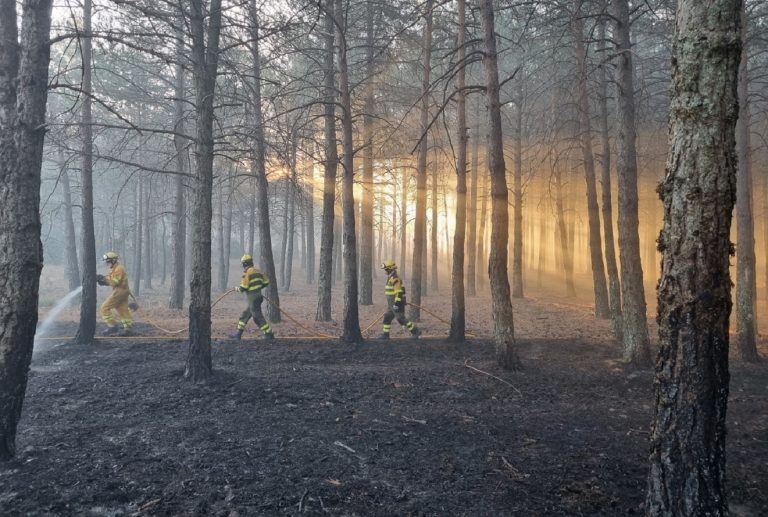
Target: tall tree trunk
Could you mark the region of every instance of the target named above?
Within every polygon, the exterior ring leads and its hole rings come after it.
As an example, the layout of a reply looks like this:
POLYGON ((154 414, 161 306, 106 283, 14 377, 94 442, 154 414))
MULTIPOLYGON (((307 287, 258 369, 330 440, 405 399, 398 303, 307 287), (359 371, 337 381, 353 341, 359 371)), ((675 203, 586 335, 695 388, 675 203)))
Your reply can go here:
POLYGON ((224 188, 222 185, 219 190, 219 204, 217 217, 218 257, 218 288, 220 292, 226 291, 227 286, 225 266, 226 261, 225 256, 224 217, 224 208, 225 200, 224 188))
MULTIPOLYGON (((598 68, 599 78, 599 92, 601 156, 601 168, 603 229, 605 241, 605 253, 608 283, 609 308, 613 334, 617 340, 622 340, 621 288, 614 244, 614 233, 612 207, 611 167, 611 150, 609 136, 608 101, 606 69, 607 62, 606 23, 605 17, 600 17, 598 24, 598 38, 600 45, 601 63, 598 68)), ((602 8, 606 8, 607 1, 602 8)), ((630 80, 632 72, 630 68, 630 80)))
POLYGON ((290 182, 289 214, 288 218, 288 222, 285 279, 283 288, 286 292, 291 290, 293 266, 293 259, 296 237, 295 225, 296 221, 295 219, 296 212, 295 208, 297 200, 297 197, 301 195, 296 186, 296 180, 295 159, 293 160, 293 175, 290 182))
POLYGON ((574 280, 574 269, 572 249, 573 243, 569 238, 569 234, 564 206, 564 199, 562 179, 562 169, 558 163, 554 163, 553 174, 555 185, 555 207, 558 230, 560 255, 562 260, 566 287, 566 293, 568 297, 575 297, 576 295, 574 280))
POLYGON ((736 298, 736 340, 741 359, 748 362, 758 362, 759 358, 756 346, 757 338, 756 305, 756 266, 753 207, 750 128, 751 118, 749 98, 749 83, 748 54, 746 50, 747 32, 747 24, 746 7, 742 7, 742 43, 744 47, 742 51, 738 82, 739 116, 736 128, 736 139, 738 158, 736 207, 737 229, 737 247, 736 251, 737 263, 736 298))
POLYGON ((154 256, 154 252, 152 244, 152 219, 151 208, 152 186, 152 181, 150 177, 147 181, 146 195, 144 199, 145 204, 144 215, 144 237, 145 257, 144 261, 145 269, 144 285, 146 289, 152 289, 152 277, 153 273, 152 262, 154 256))
POLYGON ((306 280, 307 284, 313 284, 315 279, 315 258, 316 254, 315 243, 314 198, 314 179, 313 170, 314 164, 311 164, 309 170, 310 177, 306 189, 306 194, 304 206, 305 210, 306 244, 306 280))
POLYGON ((402 177, 403 187, 401 194, 401 203, 400 207, 401 211, 400 223, 401 227, 400 242, 400 260, 399 262, 400 276, 403 282, 406 282, 406 277, 407 269, 406 265, 407 247, 407 233, 408 221, 407 217, 408 199, 408 194, 409 172, 408 167, 403 167, 403 173, 402 177))
POLYGON ((261 268, 271 281, 264 291, 269 300, 266 307, 266 316, 272 322, 281 322, 280 303, 272 246, 268 192, 269 188, 265 166, 265 153, 266 143, 264 133, 261 100, 261 65, 259 51, 259 21, 256 0, 249 2, 251 23, 251 41, 250 48, 253 65, 253 77, 250 92, 250 125, 252 130, 251 153, 251 173, 255 178, 256 193, 255 198, 256 202, 261 264, 261 268))
POLYGON ((577 7, 572 19, 572 27, 577 70, 577 99, 579 115, 579 131, 587 191, 588 218, 589 224, 589 244, 593 278, 595 302, 595 315, 599 318, 609 318, 609 306, 603 259, 602 240, 600 230, 600 222, 591 134, 590 110, 588 92, 586 62, 586 52, 584 44, 583 21, 581 9, 583 0, 577 0, 577 7))
POLYGON ((60 147, 57 152, 58 159, 61 175, 61 179, 63 191, 65 216, 64 224, 65 234, 65 252, 66 274, 70 291, 78 288, 81 284, 80 272, 78 262, 72 200, 71 187, 68 172, 68 167, 63 155, 63 151, 60 147))
POLYGON ((373 153, 373 128, 375 105, 374 95, 375 91, 374 76, 375 69, 374 58, 374 20, 376 5, 373 0, 367 0, 366 5, 366 78, 363 121, 363 160, 361 222, 360 235, 361 239, 360 256, 360 305, 369 305, 373 303, 372 293, 373 271, 373 167, 374 158, 373 153))
POLYGON ((514 142, 515 150, 514 187, 514 230, 512 272, 512 298, 524 298, 523 273, 523 200, 522 177, 522 162, 523 102, 522 79, 517 79, 517 93, 514 142))
POLYGON ((81 269, 83 290, 81 297, 80 319, 75 341, 82 344, 89 344, 93 342, 96 326, 96 306, 97 302, 96 281, 96 255, 95 244, 93 188, 93 165, 92 106, 92 51, 91 28, 92 0, 83 0, 83 34, 81 38, 82 68, 83 66, 82 85, 83 95, 81 109, 82 162, 81 167, 81 255, 82 265, 81 269))
POLYGON ((203 0, 190 0, 190 27, 192 35, 192 59, 196 98, 196 111, 197 117, 195 147, 195 194, 193 202, 192 268, 190 286, 189 323, 189 349, 184 373, 184 377, 196 382, 209 378, 212 372, 211 345, 211 237, 214 146, 213 129, 215 87, 218 68, 219 40, 221 24, 221 0, 211 0, 209 13, 205 13, 203 0), (203 24, 208 14, 208 30, 203 24))
POLYGON ((503 369, 516 369, 521 365, 515 349, 513 314, 507 268, 507 249, 509 234, 508 193, 506 181, 499 94, 499 85, 493 4, 493 0, 481 0, 481 19, 484 43, 483 61, 485 66, 486 94, 489 118, 488 165, 491 178, 492 213, 491 245, 488 269, 492 300, 492 306, 497 360, 503 369))
POLYGON ((425 7, 425 27, 423 36, 422 57, 422 81, 420 119, 421 141, 419 147, 416 177, 416 210, 414 224, 414 246, 412 252, 411 295, 413 304, 410 310, 410 319, 414 321, 420 321, 420 310, 424 273, 424 250, 426 234, 426 189, 429 113, 429 101, 432 39, 432 20, 433 0, 426 0, 425 7))
POLYGON ((333 271, 334 230, 336 187, 336 177, 338 162, 335 122, 335 97, 334 48, 334 0, 325 0, 322 5, 324 10, 324 74, 324 128, 325 150, 323 199, 323 206, 321 226, 321 237, 318 282, 318 302, 316 314, 316 321, 330 321, 332 296, 333 271))
POLYGON ((185 176, 189 171, 189 160, 186 145, 186 132, 184 120, 185 80, 182 62, 184 51, 184 33, 179 28, 176 32, 176 56, 177 62, 175 69, 174 128, 175 161, 179 174, 174 177, 174 213, 172 231, 172 255, 171 278, 168 307, 172 309, 182 309, 183 305, 185 286, 185 267, 186 235, 187 231, 186 222, 185 176))
POLYGON ((10 460, 14 456, 17 426, 21 415, 38 316, 39 277, 43 262, 39 208, 44 128, 47 96, 51 2, 47 0, 23 3, 21 32, 19 36, 15 0, 0 0, 0 222, 0 275, 4 285, 0 293, 0 415, 0 461, 10 460))
POLYGON ((132 268, 134 272, 134 283, 132 292, 136 297, 140 296, 142 273, 142 263, 143 257, 142 253, 143 235, 143 182, 137 174, 136 194, 135 201, 135 213, 134 254, 132 268))
POLYGON ((729 269, 731 220, 736 188, 735 124, 738 117, 737 79, 741 52, 740 25, 740 0, 678 1, 672 64, 672 87, 669 130, 670 148, 665 177, 658 188, 664 205, 664 226, 658 242, 663 255, 658 294, 658 314, 660 345, 655 381, 655 409, 651 431, 650 466, 646 510, 649 515, 702 516, 728 516, 728 495, 725 483, 726 453, 726 415, 729 386, 729 317, 732 306, 729 269))
POLYGON ((283 214, 282 221, 283 222, 282 229, 281 247, 280 254, 280 282, 285 288, 286 280, 286 275, 288 243, 289 238, 291 237, 289 233, 289 220, 290 206, 292 199, 292 182, 286 178, 284 182, 283 214))
POLYGON ((431 185, 432 189, 431 200, 431 210, 432 216, 430 242, 431 265, 430 269, 431 277, 431 288, 437 293, 439 287, 438 276, 438 253, 439 249, 437 236, 438 236, 439 217, 438 206, 438 190, 437 186, 438 182, 439 170, 438 151, 435 147, 434 156, 434 162, 432 168, 432 180, 431 185))
POLYGON ((483 270, 487 271, 487 263, 485 253, 487 216, 489 195, 488 182, 489 175, 484 172, 481 176, 482 180, 480 190, 480 194, 482 198, 480 216, 480 221, 476 257, 477 263, 481 266, 477 268, 477 286, 478 290, 484 289, 484 275, 483 270))
POLYGON ((167 231, 165 217, 164 215, 160 220, 162 224, 161 244, 162 252, 162 262, 161 281, 161 285, 164 286, 166 282, 167 274, 167 231))
MULTIPOLYGON (((460 66, 456 77, 457 99, 458 141, 456 162, 457 170, 455 231, 454 235, 451 291, 452 307, 449 341, 461 343, 465 340, 466 325, 465 308, 464 273, 464 256, 466 225, 466 201, 467 151, 468 137, 466 117, 466 70, 464 66, 460 66)), ((465 0, 458 0, 457 6, 458 24, 457 44, 458 54, 458 63, 463 64, 466 59, 466 11, 465 0)))
POLYGON ((354 180, 353 157, 354 150, 351 100, 347 59, 346 14, 343 10, 343 0, 336 0, 334 15, 338 41, 339 89, 342 112, 343 175, 342 186, 343 236, 344 280, 343 332, 341 339, 346 342, 357 343, 363 341, 359 320, 358 305, 357 256, 355 232, 355 205, 353 188, 354 180))
POLYGON ((221 286, 222 293, 227 290, 229 281, 232 235, 232 230, 233 212, 235 171, 229 167, 228 174, 226 197, 226 206, 224 216, 224 247, 223 282, 221 286))
POLYGON ((647 366, 651 364, 647 320, 647 313, 640 253, 638 203, 635 106, 634 99, 633 70, 630 35, 630 17, 628 0, 614 0, 616 22, 614 38, 616 42, 617 66, 616 70, 618 130, 617 135, 618 209, 619 248, 621 267, 622 308, 624 361, 635 366, 647 366))
POLYGON ((477 267, 476 269, 478 247, 477 242, 478 199, 479 191, 479 173, 478 169, 479 161, 480 119, 480 104, 478 101, 475 113, 475 130, 471 136, 472 142, 471 179, 470 205, 467 218, 469 231, 467 246, 468 253, 467 276, 467 296, 474 297, 477 293, 476 283, 477 273, 477 267))

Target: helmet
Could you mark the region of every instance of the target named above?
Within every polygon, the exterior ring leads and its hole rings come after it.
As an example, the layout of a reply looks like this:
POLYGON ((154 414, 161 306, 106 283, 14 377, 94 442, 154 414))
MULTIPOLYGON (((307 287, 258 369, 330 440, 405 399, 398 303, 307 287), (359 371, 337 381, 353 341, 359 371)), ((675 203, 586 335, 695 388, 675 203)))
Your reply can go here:
POLYGON ((244 267, 247 266, 252 266, 253 264, 253 260, 252 256, 248 254, 244 254, 241 258, 241 263, 244 267))
POLYGON ((384 261, 382 265, 382 269, 387 270, 392 270, 397 269, 397 266, 393 259, 388 259, 384 261))
POLYGON ((103 255, 103 260, 106 262, 116 262, 119 258, 117 253, 112 251, 109 251, 103 255))

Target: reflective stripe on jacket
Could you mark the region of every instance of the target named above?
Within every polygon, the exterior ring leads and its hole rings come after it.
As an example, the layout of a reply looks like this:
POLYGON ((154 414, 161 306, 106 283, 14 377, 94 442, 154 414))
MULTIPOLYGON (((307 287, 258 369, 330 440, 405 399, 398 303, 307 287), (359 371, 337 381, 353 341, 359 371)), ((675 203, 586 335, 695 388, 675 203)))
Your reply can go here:
POLYGON ((257 268, 252 266, 245 270, 242 277, 240 286, 241 290, 249 292, 258 291, 270 284, 269 281, 263 273, 257 268))

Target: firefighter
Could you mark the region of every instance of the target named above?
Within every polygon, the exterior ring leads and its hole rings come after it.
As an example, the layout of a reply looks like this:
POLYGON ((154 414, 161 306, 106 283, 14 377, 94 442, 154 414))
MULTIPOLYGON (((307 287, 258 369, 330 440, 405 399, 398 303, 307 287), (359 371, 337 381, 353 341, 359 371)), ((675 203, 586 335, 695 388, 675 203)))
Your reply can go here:
POLYGON ((387 280, 385 286, 385 293, 387 300, 387 311, 384 316, 383 325, 383 331, 379 338, 382 339, 389 339, 392 321, 396 318, 399 324, 404 326, 410 331, 411 335, 415 340, 422 333, 412 321, 406 319, 404 312, 406 303, 406 293, 401 280, 397 274, 397 268, 396 263, 390 259, 384 261, 382 268, 387 275, 387 280))
POLYGON ((264 338, 268 340, 275 339, 270 323, 265 320, 261 308, 263 297, 260 290, 269 284, 269 279, 258 269, 254 266, 252 257, 246 254, 241 257, 241 264, 244 270, 240 285, 236 288, 240 292, 246 293, 248 305, 242 313, 237 325, 237 330, 230 337, 237 340, 241 339, 247 323, 251 317, 264 333, 264 338))
POLYGON ((97 284, 112 287, 112 292, 101 306, 101 315, 107 327, 102 335, 112 335, 119 332, 121 336, 126 336, 131 334, 132 319, 129 304, 130 291, 127 273, 123 265, 119 263, 119 258, 116 252, 110 251, 103 255, 103 259, 110 268, 108 276, 97 275, 97 284), (122 324, 122 331, 119 331, 112 312, 113 308, 118 314, 122 324))

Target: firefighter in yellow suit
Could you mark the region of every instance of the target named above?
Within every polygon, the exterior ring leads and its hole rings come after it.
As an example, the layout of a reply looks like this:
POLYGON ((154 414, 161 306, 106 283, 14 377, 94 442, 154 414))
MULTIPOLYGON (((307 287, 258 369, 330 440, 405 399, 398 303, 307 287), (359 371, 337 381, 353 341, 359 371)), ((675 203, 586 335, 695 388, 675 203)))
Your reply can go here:
POLYGON ((237 324, 237 330, 230 337, 237 340, 241 339, 247 323, 252 317, 254 321, 264 333, 264 338, 268 340, 274 339, 274 335, 270 324, 265 318, 260 307, 263 301, 261 290, 269 284, 269 280, 258 268, 254 267, 253 260, 250 255, 246 254, 241 257, 241 264, 244 269, 240 285, 236 289, 246 294, 248 305, 242 313, 237 324))
POLYGON ((397 265, 392 259, 384 261, 382 268, 387 275, 387 280, 385 286, 385 293, 387 301, 387 311, 384 316, 383 325, 383 331, 378 339, 389 339, 390 335, 392 321, 397 319, 398 323, 410 331, 411 335, 414 339, 418 338, 421 332, 414 323, 405 317, 405 313, 406 298, 405 289, 397 273, 397 265))
POLYGON ((109 297, 105 300, 101 307, 101 315, 108 328, 102 334, 109 335, 118 333, 118 330, 113 313, 113 308, 118 314, 122 324, 122 330, 119 335, 130 335, 132 323, 131 313, 129 306, 130 289, 127 274, 123 265, 119 263, 119 258, 117 253, 110 251, 103 255, 103 260, 110 266, 110 272, 107 276, 97 275, 97 284, 112 287, 112 292, 109 297))

